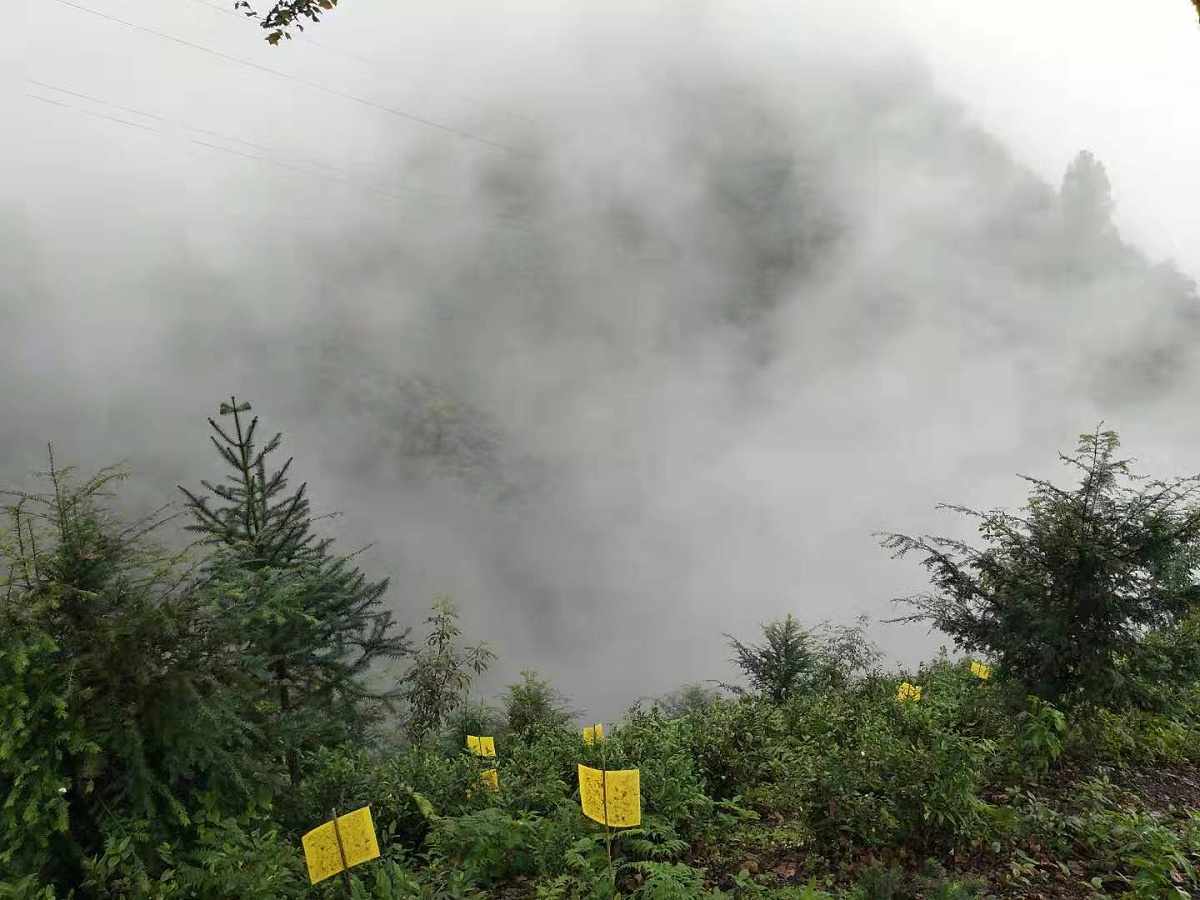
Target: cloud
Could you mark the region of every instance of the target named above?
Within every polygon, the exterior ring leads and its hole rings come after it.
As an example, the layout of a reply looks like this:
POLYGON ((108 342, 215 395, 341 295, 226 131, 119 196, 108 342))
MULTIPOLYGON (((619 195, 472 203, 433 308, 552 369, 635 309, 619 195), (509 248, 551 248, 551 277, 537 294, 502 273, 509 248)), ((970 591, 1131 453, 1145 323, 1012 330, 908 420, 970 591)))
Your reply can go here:
MULTIPOLYGON (((203 421, 230 392, 252 400, 267 432, 282 428, 318 509, 345 511, 336 528, 346 550, 372 540, 369 572, 394 578, 388 602, 416 624, 435 592, 458 598, 473 636, 490 638, 502 655, 492 686, 536 665, 595 715, 687 680, 727 677, 722 631, 750 638, 762 620, 792 612, 809 621, 889 614, 889 599, 922 587, 921 571, 889 560, 870 533, 962 529, 932 508, 940 500, 989 507, 1022 501, 1016 470, 1053 475, 1054 455, 1104 416, 1135 445, 1177 446, 1168 418, 1195 373, 1180 324, 1189 321, 1188 279, 1150 268, 1130 247, 1092 241, 1063 223, 1055 191, 940 91, 932 71, 869 5, 777 4, 544 5, 518 14, 463 1, 426 12, 361 0, 327 17, 308 43, 269 51, 228 18, 109 3, 105 10, 369 101, 349 101, 112 25, 51 17, 112 65, 101 72, 47 50, 44 80, 160 116, 151 133, 82 115, 102 108, 51 90, 70 110, 31 101, 17 113, 39 136, 22 158, 26 215, 5 221, 8 330, 3 411, 8 480, 34 465, 44 439, 87 466, 127 455, 141 476, 128 499, 144 506, 218 471, 203 421), (511 148, 505 150, 380 110, 395 108, 511 148), (133 89, 151 61, 166 65, 162 88, 133 89), (169 118, 225 135, 198 146, 169 118), (237 158, 234 147, 325 176, 237 158), (372 61, 330 60, 338 46, 372 61)), ((938 640, 897 626, 877 632, 886 649, 911 662, 938 640)))

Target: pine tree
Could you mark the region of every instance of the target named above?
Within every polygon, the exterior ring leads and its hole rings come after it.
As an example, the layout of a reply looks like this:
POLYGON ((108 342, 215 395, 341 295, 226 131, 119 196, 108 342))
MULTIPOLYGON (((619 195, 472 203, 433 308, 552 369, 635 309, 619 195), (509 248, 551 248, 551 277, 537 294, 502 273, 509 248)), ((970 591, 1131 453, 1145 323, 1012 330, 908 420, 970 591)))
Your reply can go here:
POLYGON ((409 654, 408 630, 397 630, 391 613, 380 604, 389 580, 371 582, 352 564, 353 556, 332 556, 332 540, 315 537, 305 483, 292 493, 285 493, 291 458, 268 476, 267 457, 279 447, 282 435, 277 433, 261 450, 255 447, 256 416, 246 425, 242 417, 252 406, 233 399, 220 405, 220 415, 232 417, 232 434, 210 417, 213 444, 232 471, 226 485, 200 482, 211 496, 204 498, 181 486, 194 521, 188 528, 219 548, 209 566, 214 577, 228 584, 223 612, 238 619, 246 638, 246 650, 263 656, 270 674, 273 699, 290 735, 289 772, 298 779, 299 750, 324 743, 361 738, 367 727, 401 695, 396 687, 375 692, 366 684, 372 667, 381 662, 400 659, 409 654))

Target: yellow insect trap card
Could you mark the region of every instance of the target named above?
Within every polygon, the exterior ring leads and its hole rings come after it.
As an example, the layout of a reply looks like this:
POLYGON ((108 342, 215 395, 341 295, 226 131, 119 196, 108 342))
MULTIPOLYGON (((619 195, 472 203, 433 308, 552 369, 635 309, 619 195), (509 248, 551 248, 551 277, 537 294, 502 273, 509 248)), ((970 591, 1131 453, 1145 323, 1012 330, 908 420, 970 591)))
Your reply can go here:
POLYGON ((640 797, 640 771, 636 769, 628 770, 598 770, 580 764, 578 768, 582 811, 587 817, 599 823, 615 827, 633 827, 639 825, 641 820, 640 797))
POLYGON ((364 807, 325 823, 301 837, 311 883, 315 884, 344 870, 381 856, 369 807, 364 807))

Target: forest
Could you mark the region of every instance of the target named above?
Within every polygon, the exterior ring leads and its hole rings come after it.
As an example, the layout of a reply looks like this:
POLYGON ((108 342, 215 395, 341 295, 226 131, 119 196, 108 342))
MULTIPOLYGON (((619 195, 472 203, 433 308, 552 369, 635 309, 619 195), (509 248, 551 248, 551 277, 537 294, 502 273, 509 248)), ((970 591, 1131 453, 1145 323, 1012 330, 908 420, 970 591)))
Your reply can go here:
POLYGON ((978 521, 978 547, 950 538, 879 534, 880 551, 918 559, 929 572, 930 591, 899 600, 900 619, 925 622, 955 648, 911 670, 889 666, 858 624, 806 622, 790 615, 728 642, 741 683, 690 683, 609 723, 580 722, 569 700, 534 669, 493 698, 472 690, 495 651, 462 632, 454 600, 434 597, 425 622, 394 622, 386 578, 377 579, 323 535, 304 486, 289 488, 290 460, 276 460, 280 435, 264 441, 250 404, 231 397, 208 424, 229 478, 180 488, 182 505, 130 523, 117 514, 122 468, 79 474, 51 446, 39 490, 8 490, 0 553, 0 898, 641 898, 1189 897, 1200 882, 1200 475, 1164 480, 1138 474, 1114 433, 1098 426, 1062 457, 1064 483, 1027 477, 1028 503, 1018 511, 950 509, 978 521), (366 808, 378 853, 313 882, 303 837, 338 816, 366 808), (638 774, 634 811, 621 821, 608 808, 585 815, 583 770, 638 774), (160 534, 179 515, 195 540, 180 548, 160 534))

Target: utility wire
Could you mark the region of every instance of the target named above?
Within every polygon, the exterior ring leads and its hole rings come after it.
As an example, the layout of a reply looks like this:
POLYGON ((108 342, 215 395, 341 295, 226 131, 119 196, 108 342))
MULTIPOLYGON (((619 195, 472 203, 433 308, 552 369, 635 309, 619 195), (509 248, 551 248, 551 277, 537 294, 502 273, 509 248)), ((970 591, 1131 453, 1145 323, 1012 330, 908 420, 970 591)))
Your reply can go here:
MULTIPOLYGON (((114 104, 104 100, 31 78, 26 78, 28 83, 93 103, 173 125, 177 127, 240 144, 267 153, 274 152, 269 147, 239 138, 191 125, 130 107, 114 104)), ((350 174, 343 170, 320 161, 299 157, 299 162, 345 174, 350 174)))
POLYGON ((128 126, 155 133, 157 129, 152 128, 115 117, 92 111, 82 109, 38 95, 27 92, 26 96, 36 99, 48 104, 66 109, 75 111, 90 115, 128 126))
MULTIPOLYGON (((410 201, 417 196, 452 202, 455 198, 405 189, 407 196, 351 177, 345 170, 323 164, 318 164, 346 177, 338 177, 307 169, 300 166, 182 135, 174 135, 177 139, 210 149, 273 166, 296 173, 379 194, 395 200, 410 201)), ((160 129, 63 102, 33 93, 26 95, 47 104, 157 134, 171 136, 160 129)), ((106 106, 188 129, 193 127, 129 107, 115 105, 49 84, 28 79, 30 83, 106 106)), ((530 224, 518 219, 495 216, 486 216, 499 224, 524 232, 520 226, 530 224)), ((245 144, 257 148, 261 146, 234 137, 201 129, 196 129, 224 140, 245 144)))
POLYGON ((211 49, 200 44, 149 28, 68 0, 53 0, 60 4, 125 26, 156 37, 211 54, 216 57, 282 78, 354 102, 472 141, 510 152, 515 148, 391 107, 386 106, 303 79, 242 58, 211 49))
MULTIPOLYGON (((300 34, 297 39, 327 51, 345 56, 371 68, 382 75, 382 71, 374 60, 337 48, 329 47, 304 34, 300 34)), ((535 124, 534 120, 522 114, 464 94, 453 92, 451 96, 503 114, 530 124, 535 124)), ((188 0, 188 2, 242 19, 251 18, 231 8, 219 5, 208 0, 188 0)))
MULTIPOLYGON (((358 186, 399 199, 407 199, 399 195, 392 194, 384 190, 364 185, 355 185, 351 182, 323 175, 301 167, 258 156, 235 149, 192 138, 179 136, 179 139, 204 147, 236 155, 244 158, 262 162, 305 175, 318 177, 353 186, 358 186)), ((27 96, 55 106, 158 134, 167 134, 159 129, 101 113, 51 99, 37 94, 27 93, 27 96)))

